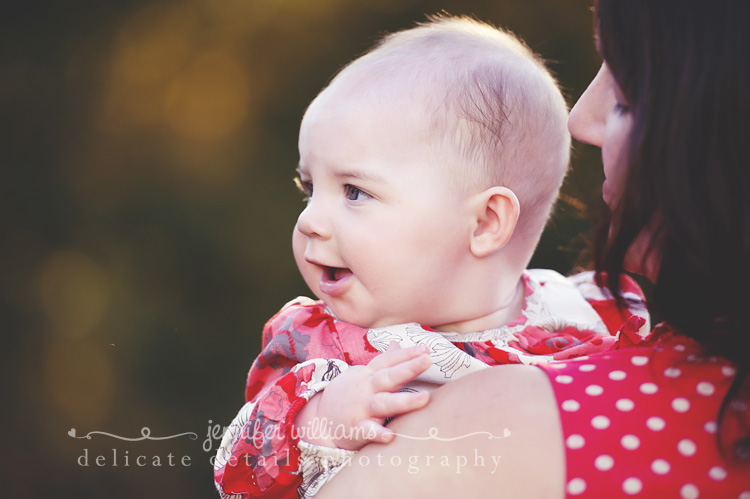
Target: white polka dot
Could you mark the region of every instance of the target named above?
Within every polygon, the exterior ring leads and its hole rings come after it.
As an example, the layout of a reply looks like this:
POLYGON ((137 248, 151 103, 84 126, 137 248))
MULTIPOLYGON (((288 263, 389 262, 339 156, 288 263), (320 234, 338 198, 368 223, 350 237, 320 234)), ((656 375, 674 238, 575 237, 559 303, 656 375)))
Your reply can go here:
POLYGON ((655 431, 660 431, 664 429, 666 425, 665 421, 661 417, 654 416, 647 419, 646 425, 650 430, 655 431))
POLYGON ((648 382, 647 382, 640 385, 639 390, 644 394, 655 394, 658 390, 658 388, 656 384, 648 382))
POLYGON ((750 491, 743 491, 738 498, 739 499, 750 499, 750 491))
POLYGON ((562 409, 567 412, 575 412, 579 410, 580 408, 580 404, 578 401, 571 399, 567 400, 565 400, 561 405, 562 409))
POLYGON ((676 345, 672 348, 676 351, 685 351, 686 348, 685 345, 679 344, 677 345, 676 345))
POLYGON ((574 450, 582 448, 585 444, 585 439, 579 434, 571 434, 566 440, 566 446, 569 448, 574 450))
POLYGON ((682 371, 678 368, 674 367, 670 367, 666 369, 665 368, 664 375, 667 377, 672 378, 676 378, 680 376, 682 371))
POLYGON ((672 408, 677 412, 683 413, 688 411, 690 407, 690 403, 687 399, 680 397, 673 399, 671 404, 672 408))
POLYGON ((601 471, 609 471, 614 465, 614 459, 609 455, 604 454, 599 456, 595 459, 594 465, 597 469, 601 471))
POLYGON ((589 372, 593 371, 596 367, 595 365, 589 364, 584 364, 579 367, 579 371, 584 372, 589 372))
POLYGON ((617 401, 615 405, 617 409, 621 411, 626 412, 633 410, 635 404, 632 400, 623 398, 618 400, 617 401))
POLYGON ((727 377, 734 376, 736 372, 736 369, 730 366, 723 366, 721 369, 722 374, 727 377))
POLYGON ((715 388, 713 384, 709 382, 704 381, 697 384, 696 390, 700 395, 707 396, 713 395, 715 388))
POLYGON ((603 393, 603 389, 601 386, 592 384, 592 385, 587 386, 585 390, 585 393, 591 396, 598 396, 602 394, 603 393))
POLYGON ((573 478, 568 482, 567 487, 567 493, 571 495, 579 495, 586 490, 586 483, 583 479, 579 478, 573 478))
POLYGON ((640 439, 636 436, 631 434, 627 434, 621 438, 621 445, 627 450, 636 450, 640 445, 640 439))
POLYGON ((717 423, 714 421, 709 421, 705 423, 703 427, 706 432, 711 434, 715 434, 717 431, 717 423))
POLYGON ((619 370, 615 370, 615 371, 610 372, 608 376, 611 380, 615 381, 619 381, 625 379, 627 375, 624 371, 619 370))
POLYGON ((633 356, 631 359, 631 363, 636 366, 643 366, 647 364, 649 359, 645 356, 633 356))
POLYGON ((562 369, 566 367, 566 364, 564 363, 549 362, 548 367, 556 369, 562 369))
POLYGON ((622 485, 622 489, 626 494, 630 495, 634 495, 640 493, 643 487, 642 483, 639 479, 634 477, 630 477, 625 480, 622 485))
POLYGON ((591 425, 596 429, 607 429, 610 425, 610 421, 607 417, 602 415, 594 416, 591 421, 591 425))
POLYGON ((714 466, 709 470, 708 474, 710 478, 716 481, 720 481, 725 479, 728 475, 727 471, 723 468, 719 466, 714 466))
POLYGON ((680 497, 683 499, 697 499, 699 496, 699 489, 694 484, 688 483, 681 487, 680 492, 680 497))
POLYGON ((693 362, 691 361, 696 361, 700 359, 700 358, 698 355, 692 354, 686 357, 687 360, 693 362))
POLYGON ((651 470, 656 474, 663 475, 669 473, 671 466, 666 460, 662 459, 657 459, 652 462, 651 466, 651 470))
POLYGON ((678 452, 682 455, 686 457, 690 457, 696 454, 697 449, 696 445, 692 440, 688 439, 683 439, 678 442, 677 447, 678 452))
POLYGON ((572 383, 573 379, 571 376, 567 375, 559 375, 555 377, 555 381, 561 384, 568 384, 572 383))

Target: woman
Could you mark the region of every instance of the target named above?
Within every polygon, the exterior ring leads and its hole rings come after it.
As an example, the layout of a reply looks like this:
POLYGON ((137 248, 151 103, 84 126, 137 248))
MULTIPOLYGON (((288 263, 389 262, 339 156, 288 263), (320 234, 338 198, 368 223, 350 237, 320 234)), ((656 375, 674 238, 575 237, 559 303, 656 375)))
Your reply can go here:
POLYGON ((569 128, 576 139, 601 147, 605 178, 603 196, 611 210, 611 222, 599 238, 596 262, 614 293, 623 270, 642 273, 654 282, 652 307, 664 321, 645 342, 626 327, 616 350, 551 367, 503 366, 471 375, 437 390, 428 408, 393 420, 391 427, 400 436, 387 446, 371 444, 321 492, 320 498, 349 496, 355 489, 357 497, 453 497, 501 494, 510 497, 537 497, 634 495, 644 497, 750 497, 749 337, 743 308, 750 300, 744 285, 750 274, 750 4, 744 0, 599 0, 596 6, 597 46, 605 62, 570 114, 569 128))

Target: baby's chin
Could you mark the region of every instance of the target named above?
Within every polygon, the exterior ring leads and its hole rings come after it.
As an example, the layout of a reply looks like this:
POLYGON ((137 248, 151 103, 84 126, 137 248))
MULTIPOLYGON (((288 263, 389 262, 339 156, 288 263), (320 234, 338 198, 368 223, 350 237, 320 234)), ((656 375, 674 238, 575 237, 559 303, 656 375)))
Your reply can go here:
POLYGON ((334 318, 340 321, 365 329, 373 328, 374 319, 363 317, 361 313, 359 314, 352 310, 351 306, 344 307, 331 302, 329 297, 322 293, 315 293, 319 300, 323 301, 331 312, 334 318))
MULTIPOLYGON (((406 313, 398 314, 392 314, 387 315, 376 310, 362 310, 368 308, 366 307, 348 302, 343 302, 334 300, 322 293, 316 293, 316 296, 325 303, 332 314, 337 320, 365 329, 375 329, 404 324, 412 324, 416 323, 425 326, 431 326, 434 322, 430 322, 430 318, 436 319, 439 314, 431 313, 425 314, 421 317, 406 313)), ((436 322, 442 325, 443 322, 436 322)))
POLYGON ((396 318, 385 318, 379 317, 375 318, 371 317, 364 317, 361 313, 357 313, 349 309, 342 309, 339 307, 328 305, 329 309, 333 312, 334 317, 341 321, 345 322, 364 329, 373 329, 386 327, 415 321, 404 320, 400 320, 396 318))

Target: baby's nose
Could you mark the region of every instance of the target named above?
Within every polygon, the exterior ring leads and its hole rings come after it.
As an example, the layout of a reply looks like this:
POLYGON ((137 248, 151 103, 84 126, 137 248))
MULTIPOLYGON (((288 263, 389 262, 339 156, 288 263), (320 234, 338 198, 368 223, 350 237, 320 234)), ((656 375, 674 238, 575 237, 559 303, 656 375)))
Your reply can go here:
POLYGON ((308 237, 316 237, 324 239, 330 238, 331 234, 331 229, 326 217, 323 209, 315 202, 311 199, 303 211, 299 215, 297 223, 297 229, 303 234, 308 237))

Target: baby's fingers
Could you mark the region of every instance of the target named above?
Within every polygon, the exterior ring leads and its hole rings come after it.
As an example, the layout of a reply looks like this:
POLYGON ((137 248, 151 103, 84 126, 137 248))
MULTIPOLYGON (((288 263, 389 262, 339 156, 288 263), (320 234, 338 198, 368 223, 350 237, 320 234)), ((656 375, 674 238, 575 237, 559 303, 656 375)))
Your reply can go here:
POLYGON ((373 442, 386 443, 391 441, 394 436, 392 432, 373 419, 366 419, 359 422, 357 426, 351 429, 351 433, 347 439, 337 440, 336 445, 340 448, 352 450, 359 450, 369 442, 373 442))
POLYGON ((368 365, 372 370, 378 370, 393 366, 409 360, 420 355, 428 353, 430 349, 425 345, 418 345, 406 348, 400 348, 397 342, 392 341, 389 346, 388 350, 376 356, 368 365))
POLYGON ((430 366, 432 362, 429 356, 425 354, 420 355, 390 367, 381 368, 374 373, 371 378, 371 384, 373 392, 395 392, 405 384, 413 380, 430 366))
POLYGON ((393 433, 381 424, 371 419, 369 419, 361 422, 359 426, 367 430, 366 439, 369 441, 386 443, 393 439, 393 433))
POLYGON ((369 410, 371 417, 378 418, 384 418, 391 417, 407 413, 425 406, 429 400, 429 393, 425 391, 419 391, 415 392, 400 392, 396 393, 382 392, 373 395, 370 399, 369 410))

